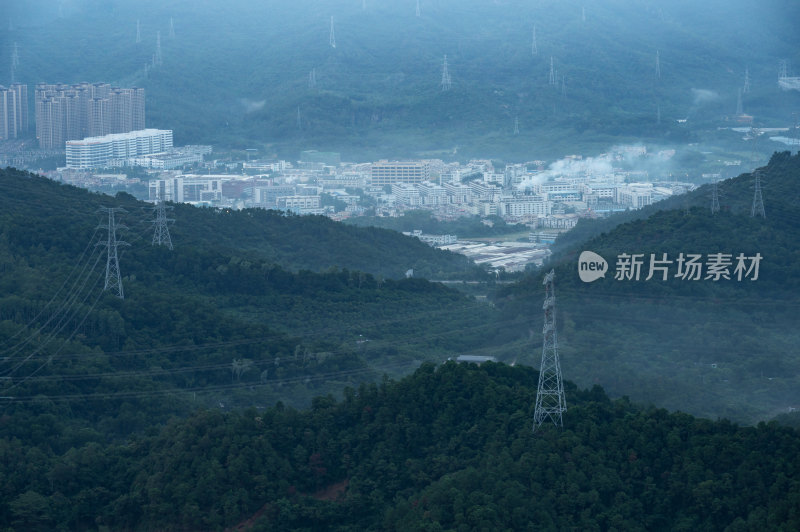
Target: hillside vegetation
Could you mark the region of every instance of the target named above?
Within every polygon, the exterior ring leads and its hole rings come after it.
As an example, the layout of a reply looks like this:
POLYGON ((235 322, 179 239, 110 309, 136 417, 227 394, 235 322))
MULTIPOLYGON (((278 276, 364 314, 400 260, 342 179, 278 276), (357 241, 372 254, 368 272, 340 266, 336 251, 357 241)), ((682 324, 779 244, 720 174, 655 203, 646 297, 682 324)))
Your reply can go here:
MULTIPOLYGON (((306 412, 278 407, 225 414, 213 411, 198 412, 155 433, 110 446, 88 431, 66 452, 52 448, 49 429, 33 418, 23 443, 16 438, 0 440, 1 472, 0 524, 18 529, 219 530, 241 523, 253 530, 456 530, 796 530, 800 525, 799 438, 796 430, 773 424, 742 428, 725 421, 712 422, 658 409, 642 409, 622 400, 611 403, 599 387, 583 392, 568 384, 564 430, 545 425, 532 434, 531 423, 537 376, 533 369, 491 364, 480 366, 450 363, 437 367, 427 363, 406 379, 346 390, 342 401, 320 396, 306 412)), ((19 434, 21 428, 7 423, 4 431, 19 434)))
POLYGON ((55 405, 79 396, 90 401, 70 407, 74 415, 112 424, 120 434, 149 424, 141 414, 149 409, 154 421, 201 404, 271 404, 280 399, 292 405, 307 404, 315 393, 338 393, 344 384, 371 380, 383 373, 404 374, 426 359, 438 360, 484 347, 503 331, 491 328, 493 310, 448 288, 419 279, 394 279, 382 276, 410 266, 444 276, 452 264, 459 276, 477 270, 462 257, 437 251, 418 241, 389 231, 348 227, 320 217, 299 217, 261 211, 228 212, 177 205, 172 233, 175 251, 151 245, 150 209, 127 195, 102 196, 13 170, 0 171, 4 194, 0 202, 0 321, 0 396, 11 397, 14 404, 25 404, 40 396, 55 405), (130 222, 117 236, 131 244, 119 247, 124 301, 104 289, 106 263, 104 217, 98 207, 126 207, 118 222, 130 222), (334 265, 364 265, 367 272, 334 265), (94 408, 91 400, 111 399, 94 408))

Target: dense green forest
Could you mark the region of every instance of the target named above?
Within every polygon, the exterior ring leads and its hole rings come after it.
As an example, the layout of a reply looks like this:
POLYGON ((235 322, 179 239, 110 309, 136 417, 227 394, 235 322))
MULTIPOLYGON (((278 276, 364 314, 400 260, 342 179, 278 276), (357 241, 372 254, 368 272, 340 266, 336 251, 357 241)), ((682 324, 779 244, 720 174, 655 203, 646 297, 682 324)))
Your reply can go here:
MULTIPOLYGON (((712 216, 710 185, 645 211, 578 225, 575 237, 568 233, 557 248, 550 265, 557 272, 564 374, 584 387, 598 382, 613 395, 629 395, 637 400, 710 417, 722 416, 747 421, 769 418, 797 407, 800 364, 796 347, 800 341, 796 325, 800 297, 799 244, 800 194, 800 155, 776 153, 767 166, 758 170, 762 178, 766 218, 751 217, 754 175, 747 174, 719 183, 721 211, 712 216), (730 279, 689 281, 675 277, 675 264, 667 281, 661 281, 661 274, 646 282, 651 253, 661 260, 665 252, 673 262, 681 254, 732 254, 732 274, 737 254, 762 255, 758 281, 730 279), (608 275, 589 285, 578 279, 578 255, 584 250, 594 251, 610 262, 608 275), (640 281, 615 279, 616 260, 620 254, 643 254, 645 262, 640 281)), ((541 277, 532 275, 518 284, 501 288, 495 302, 507 319, 524 314, 539 314, 541 277)))
POLYGON ((567 153, 600 151, 620 142, 642 142, 678 146, 700 141, 727 142, 715 132, 736 109, 737 89, 743 86, 746 68, 751 76, 751 91, 743 95, 744 111, 756 117, 756 125, 785 126, 800 103, 800 93, 777 89, 777 59, 800 65, 798 35, 791 21, 800 19, 797 3, 790 0, 708 2, 635 0, 597 2, 508 0, 501 2, 422 1, 419 18, 413 2, 339 0, 284 2, 156 0, 130 2, 125 0, 13 1, 1 14, 0 50, 0 72, 9 72, 13 46, 17 42, 20 59, 15 78, 27 83, 101 81, 146 87, 149 126, 174 129, 177 144, 202 142, 234 147, 249 147, 294 159, 302 148, 340 150, 347 160, 367 160, 390 156, 495 157, 511 160, 558 157, 567 153), (144 69, 153 56, 160 31, 163 65, 144 69), (452 89, 442 92, 443 57, 447 55, 452 89), (336 47, 330 45, 331 16, 334 20, 336 47), (141 43, 136 42, 136 21, 140 22, 141 43), (550 58, 555 79, 550 82, 550 58))
POLYGON ((535 370, 489 363, 481 366, 448 363, 439 367, 426 363, 410 377, 347 389, 339 402, 330 396, 317 397, 309 410, 300 411, 280 405, 263 410, 249 409, 236 412, 200 411, 155 430, 110 444, 93 429, 64 434, 62 417, 31 409, 24 424, 12 423, 4 415, 0 443, 0 525, 13 530, 219 530, 239 524, 249 530, 787 530, 800 528, 800 438, 796 430, 773 423, 743 428, 724 420, 715 422, 653 408, 638 408, 625 399, 611 402, 599 387, 581 391, 568 383, 564 430, 545 425, 532 434, 531 422, 537 377, 535 370))

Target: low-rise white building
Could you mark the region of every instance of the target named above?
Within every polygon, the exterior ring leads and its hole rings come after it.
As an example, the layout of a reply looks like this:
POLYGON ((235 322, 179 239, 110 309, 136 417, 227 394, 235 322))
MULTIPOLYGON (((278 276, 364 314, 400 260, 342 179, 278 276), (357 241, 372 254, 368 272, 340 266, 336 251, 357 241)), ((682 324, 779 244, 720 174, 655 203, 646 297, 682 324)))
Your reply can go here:
POLYGON ((173 147, 172 130, 145 129, 132 132, 85 138, 80 140, 71 140, 66 142, 66 156, 67 168, 78 168, 83 169, 107 167, 112 160, 126 159, 144 155, 166 152, 173 147))
POLYGON ((411 184, 403 183, 395 183, 391 185, 392 190, 392 194, 395 198, 396 205, 402 205, 415 207, 422 205, 422 198, 419 189, 411 184))

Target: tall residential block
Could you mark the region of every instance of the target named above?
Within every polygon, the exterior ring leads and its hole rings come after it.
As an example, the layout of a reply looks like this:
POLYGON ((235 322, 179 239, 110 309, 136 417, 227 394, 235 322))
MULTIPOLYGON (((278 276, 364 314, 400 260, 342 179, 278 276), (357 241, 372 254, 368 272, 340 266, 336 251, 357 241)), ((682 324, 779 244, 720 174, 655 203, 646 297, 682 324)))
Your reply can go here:
POLYGON ((15 83, 8 88, 0 85, 0 140, 14 139, 28 131, 28 108, 27 85, 15 83))
POLYGON ((63 149, 66 141, 141 130, 145 129, 145 97, 143 88, 125 88, 113 87, 106 83, 84 83, 70 85, 41 83, 36 85, 35 94, 36 134, 41 148, 52 149, 63 149))

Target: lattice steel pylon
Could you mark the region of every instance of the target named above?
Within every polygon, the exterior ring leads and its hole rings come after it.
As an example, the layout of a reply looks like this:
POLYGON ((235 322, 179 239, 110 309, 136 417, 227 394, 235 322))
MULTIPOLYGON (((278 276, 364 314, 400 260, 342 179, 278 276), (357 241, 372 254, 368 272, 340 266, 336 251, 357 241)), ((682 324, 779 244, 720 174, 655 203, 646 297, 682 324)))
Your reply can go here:
POLYGON ((166 246, 169 250, 173 250, 173 246, 167 224, 175 221, 171 218, 167 218, 166 213, 167 209, 173 209, 173 206, 167 206, 163 200, 158 200, 153 209, 156 218, 152 222, 154 225, 154 233, 152 243, 152 245, 166 246))
POLYGON ((124 299, 124 291, 120 272, 117 247, 123 245, 127 247, 128 243, 117 239, 116 234, 117 229, 126 229, 125 225, 116 225, 115 213, 123 213, 128 212, 121 208, 113 208, 101 207, 99 210, 108 214, 108 221, 106 226, 101 225, 98 229, 106 229, 108 234, 107 238, 107 242, 101 242, 96 245, 107 246, 107 259, 104 290, 113 290, 119 299, 124 299))
POLYGON ((717 213, 720 211, 719 196, 718 187, 718 183, 716 178, 714 178, 712 188, 712 192, 711 211, 712 215, 717 213))
POLYGON ((754 198, 752 207, 751 212, 751 217, 760 216, 763 218, 766 218, 761 188, 761 179, 759 170, 755 170, 754 173, 755 181, 755 185, 754 198))
POLYGON ((450 90, 452 85, 451 82, 451 78, 449 73, 448 66, 447 56, 445 53, 443 60, 443 64, 441 84, 441 90, 444 92, 450 90))
POLYGON ((558 353, 556 325, 556 301, 554 289, 554 281, 555 273, 552 269, 545 277, 543 283, 545 287, 543 339, 542 355, 534 416, 533 432, 548 419, 557 427, 563 427, 562 415, 567 410, 558 353))

